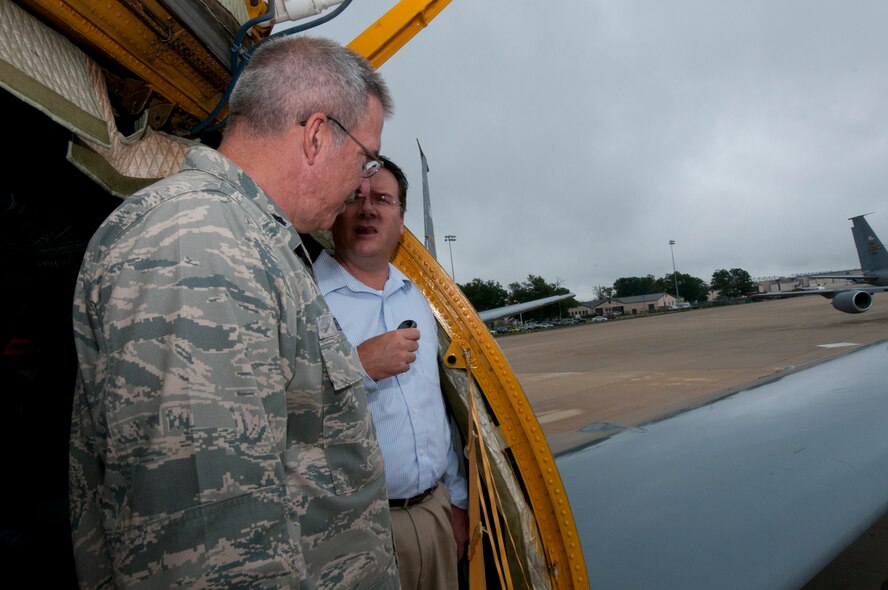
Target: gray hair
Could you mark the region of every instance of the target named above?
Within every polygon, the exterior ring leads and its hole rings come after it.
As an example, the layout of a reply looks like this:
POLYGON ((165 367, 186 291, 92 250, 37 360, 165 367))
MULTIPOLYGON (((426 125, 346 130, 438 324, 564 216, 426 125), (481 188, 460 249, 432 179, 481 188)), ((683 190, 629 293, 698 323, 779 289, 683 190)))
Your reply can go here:
POLYGON ((393 104, 386 83, 363 56, 331 40, 311 37, 286 36, 267 40, 255 51, 238 79, 229 101, 229 125, 243 125, 261 137, 282 132, 298 124, 317 111, 333 116, 349 129, 359 125, 366 115, 369 97, 374 96, 380 100, 386 117, 392 116, 393 104))

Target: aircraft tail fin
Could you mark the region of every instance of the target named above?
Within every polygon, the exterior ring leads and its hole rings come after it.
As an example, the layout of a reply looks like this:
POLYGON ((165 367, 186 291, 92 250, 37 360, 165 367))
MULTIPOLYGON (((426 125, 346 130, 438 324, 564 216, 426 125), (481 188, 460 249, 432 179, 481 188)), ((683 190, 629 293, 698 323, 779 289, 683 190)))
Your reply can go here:
POLYGON ((421 159, 424 208, 424 219, 425 247, 434 258, 437 259, 434 233, 431 209, 430 194, 427 174, 429 170, 426 158, 423 152, 418 139, 417 143, 419 150, 421 159))
POLYGON ((888 255, 881 241, 864 218, 865 216, 861 215, 856 217, 851 218, 852 224, 852 232, 861 266, 862 272, 871 272, 888 269, 888 255))

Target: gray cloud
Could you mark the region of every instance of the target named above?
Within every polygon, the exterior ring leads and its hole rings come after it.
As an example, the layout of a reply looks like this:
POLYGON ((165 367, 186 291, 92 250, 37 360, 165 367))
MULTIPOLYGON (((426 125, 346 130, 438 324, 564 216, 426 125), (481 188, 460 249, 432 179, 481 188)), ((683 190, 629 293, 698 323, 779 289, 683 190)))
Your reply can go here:
MULTIPOLYGON (((428 157, 441 265, 451 268, 443 234, 456 234, 452 254, 458 282, 476 277, 508 283, 522 280, 530 273, 558 279, 585 299, 597 284, 611 285, 620 276, 669 273, 672 269, 668 240, 674 239, 676 268, 708 281, 714 269, 740 267, 757 276, 856 267, 857 261, 846 218, 875 210, 870 223, 888 240, 888 37, 884 33, 888 4, 874 0, 831 3, 753 1, 726 6, 699 0, 614 2, 570 0, 546 4, 456 0, 381 69, 396 96, 396 115, 385 127, 382 150, 404 166, 419 194, 420 168, 415 139, 419 138, 428 157)), ((391 1, 359 0, 339 19, 315 32, 347 42, 392 5, 391 1)), ((407 212, 407 226, 419 236, 423 233, 420 207, 407 212)))

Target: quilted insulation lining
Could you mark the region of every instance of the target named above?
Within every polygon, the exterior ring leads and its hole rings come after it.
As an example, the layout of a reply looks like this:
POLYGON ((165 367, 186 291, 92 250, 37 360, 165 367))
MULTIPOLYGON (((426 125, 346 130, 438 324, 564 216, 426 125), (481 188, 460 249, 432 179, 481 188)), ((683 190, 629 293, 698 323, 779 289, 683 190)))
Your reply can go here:
POLYGON ((89 82, 87 58, 79 49, 62 36, 43 24, 9 0, 0 0, 0 86, 44 113, 63 126, 99 144, 110 145, 107 128, 97 99, 89 82))
POLYGON ((122 197, 178 170, 187 149, 193 142, 160 133, 146 126, 132 136, 124 137, 116 128, 103 74, 96 64, 68 40, 43 24, 9 0, 0 0, 0 85, 77 135, 69 147, 68 160, 112 193, 122 197))

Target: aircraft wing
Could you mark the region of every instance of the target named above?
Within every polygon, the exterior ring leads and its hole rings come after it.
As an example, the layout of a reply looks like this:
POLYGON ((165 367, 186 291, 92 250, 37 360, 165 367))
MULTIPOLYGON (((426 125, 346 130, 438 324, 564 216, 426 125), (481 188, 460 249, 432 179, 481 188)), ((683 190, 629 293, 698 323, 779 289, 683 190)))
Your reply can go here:
POLYGON ((483 322, 487 322, 506 317, 512 316, 558 302, 575 296, 574 292, 569 294, 559 295, 543 298, 528 302, 510 305, 489 310, 478 312, 478 315, 483 322))
POLYGON ((872 274, 849 274, 841 273, 839 274, 824 274, 810 275, 809 278, 816 279, 820 278, 825 279, 845 279, 851 281, 858 281, 867 282, 877 280, 879 276, 872 274))
POLYGON ((592 588, 698 588, 795 589, 802 586, 888 511, 888 438, 884 437, 888 403, 884 385, 888 380, 888 342, 884 341, 673 417, 625 431, 573 454, 559 456, 557 464, 575 515, 592 588))
POLYGON ((882 286, 845 286, 845 287, 826 289, 816 289, 789 291, 783 291, 752 294, 748 297, 752 299, 769 299, 789 297, 809 295, 820 295, 824 297, 832 299, 836 294, 846 292, 864 292, 872 294, 888 291, 888 287, 882 286))
POLYGON ((831 300, 833 308, 841 312, 853 314, 866 312, 873 304, 873 294, 888 291, 888 286, 851 286, 834 289, 821 289, 752 294, 748 297, 754 300, 759 300, 811 295, 820 295, 831 300))

